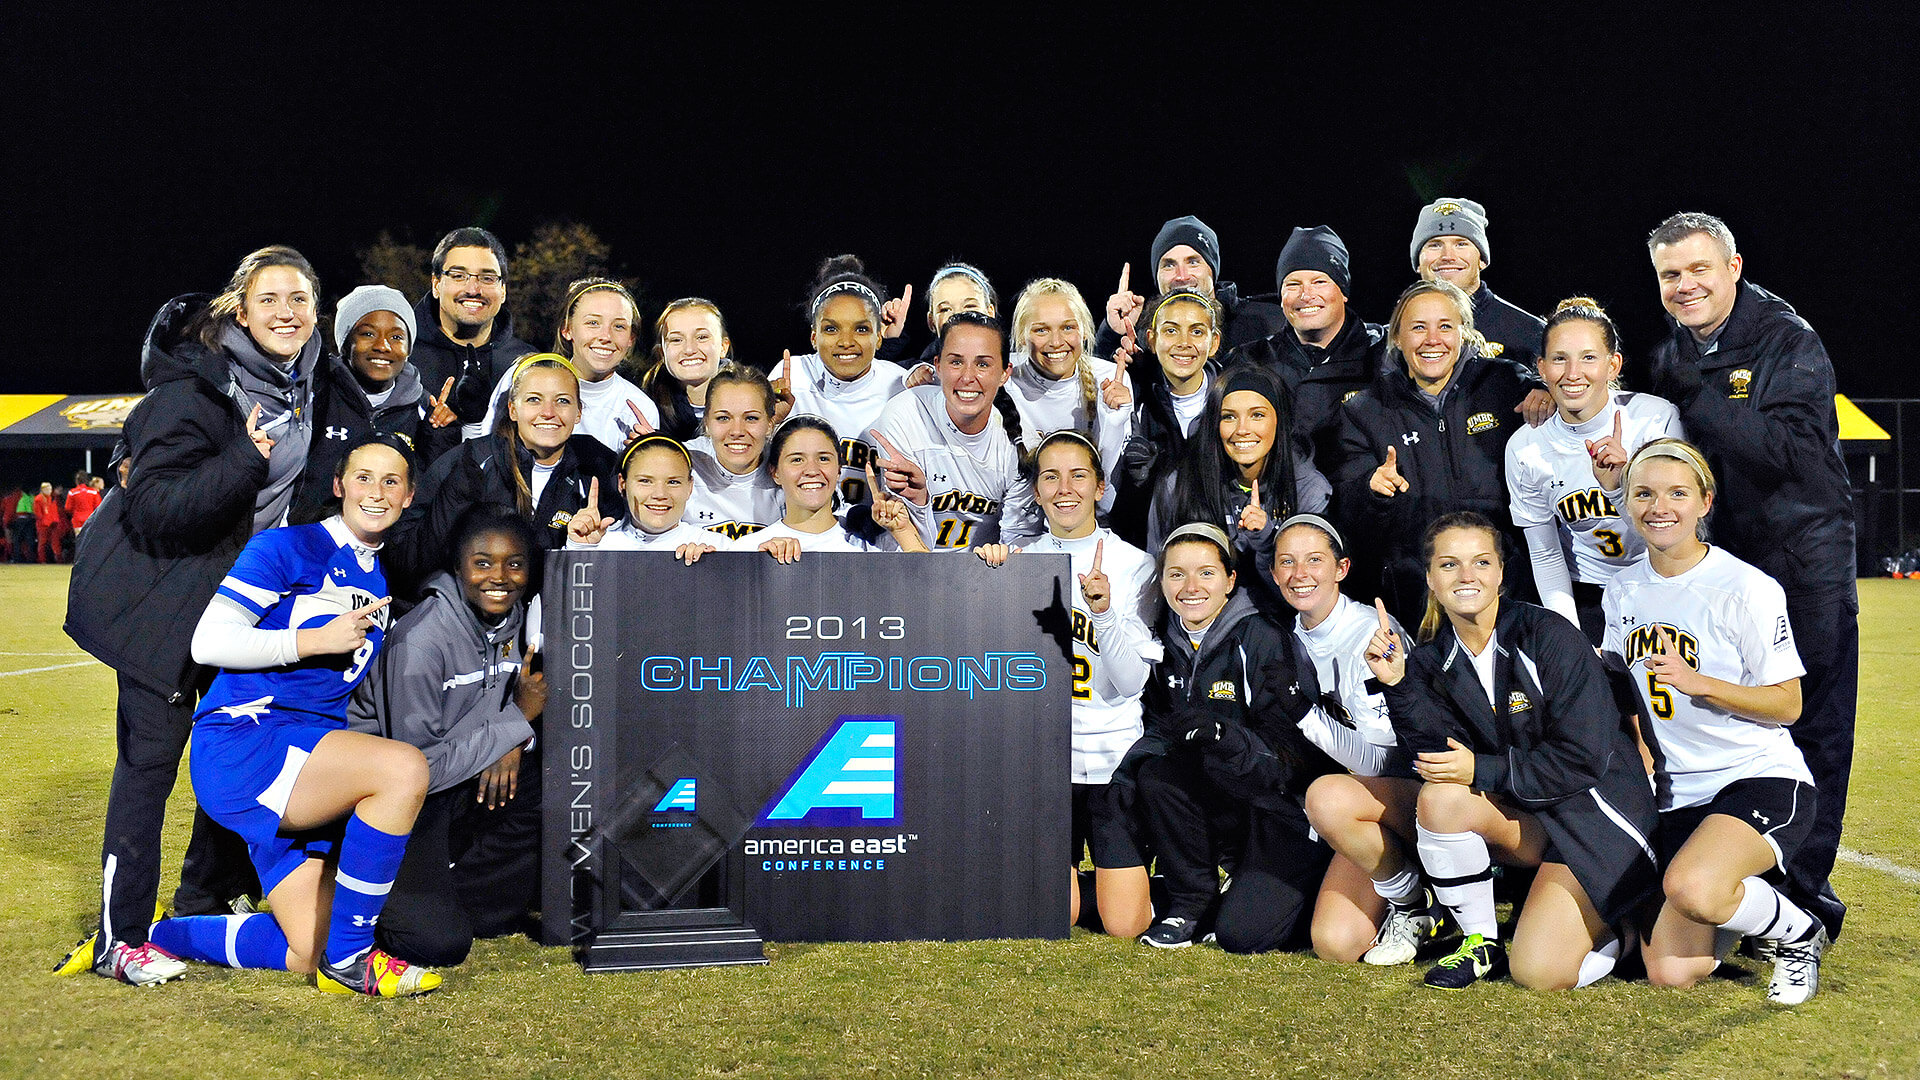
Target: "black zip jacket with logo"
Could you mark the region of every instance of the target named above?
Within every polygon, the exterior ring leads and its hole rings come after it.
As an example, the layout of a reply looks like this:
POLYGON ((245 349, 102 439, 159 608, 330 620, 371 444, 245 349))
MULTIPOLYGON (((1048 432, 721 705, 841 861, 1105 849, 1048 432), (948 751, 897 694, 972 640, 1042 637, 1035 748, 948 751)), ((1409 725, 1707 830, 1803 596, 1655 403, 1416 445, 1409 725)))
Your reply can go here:
POLYGON ((1784 299, 1744 280, 1714 350, 1705 354, 1690 330, 1673 322, 1670 336, 1652 351, 1654 388, 1677 406, 1690 439, 1704 451, 1720 486, 1712 521, 1713 539, 1781 584, 1790 596, 1809 596, 1836 592, 1852 596, 1856 580, 1854 515, 1849 479, 1838 441, 1834 369, 1818 336, 1784 299))
POLYGON ((1602 914, 1612 923, 1653 890, 1657 880, 1651 838, 1658 817, 1651 785, 1600 660, 1580 630, 1562 616, 1535 605, 1502 600, 1491 647, 1495 649, 1492 705, 1471 658, 1449 623, 1443 625, 1433 641, 1413 649, 1402 681, 1384 690, 1399 745, 1389 755, 1384 774, 1413 778, 1412 755, 1446 751, 1451 737, 1475 753, 1473 788, 1536 816, 1545 826, 1559 860, 1567 864, 1602 914))
MULTIPOLYGON (((1355 546, 1356 574, 1365 566, 1379 567, 1379 594, 1403 625, 1418 625, 1424 612, 1425 568, 1420 557, 1420 541, 1429 523, 1441 514, 1471 510, 1487 515, 1509 538, 1510 551, 1505 563, 1508 596, 1531 597, 1532 585, 1523 539, 1512 524, 1504 475, 1504 445, 1526 420, 1514 410, 1533 387, 1524 382, 1519 365, 1471 354, 1460 361, 1437 409, 1419 391, 1403 367, 1381 373, 1372 386, 1347 400, 1340 408, 1339 459, 1333 479, 1337 520, 1355 546), (1395 448, 1397 469, 1410 489, 1391 498, 1371 492, 1369 478, 1384 461, 1389 447, 1395 448)), ((1364 591, 1371 584, 1363 579, 1355 584, 1364 591)))

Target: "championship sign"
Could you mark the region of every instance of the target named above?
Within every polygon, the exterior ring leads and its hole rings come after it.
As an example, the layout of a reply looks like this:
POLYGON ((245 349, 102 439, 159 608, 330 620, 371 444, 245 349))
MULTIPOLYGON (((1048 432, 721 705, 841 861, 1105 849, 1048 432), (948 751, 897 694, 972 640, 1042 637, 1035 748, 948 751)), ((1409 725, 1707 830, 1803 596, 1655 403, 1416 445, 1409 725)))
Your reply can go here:
POLYGON ((996 569, 964 556, 811 554, 788 566, 757 553, 716 553, 687 568, 664 552, 551 552, 545 587, 545 666, 551 690, 544 722, 543 939, 582 948, 588 967, 640 967, 652 942, 612 950, 610 932, 702 924, 743 935, 793 941, 1065 937, 1067 928, 1071 709, 1070 566, 1063 556, 1021 556, 996 569), (623 958, 594 964, 594 951, 623 958))

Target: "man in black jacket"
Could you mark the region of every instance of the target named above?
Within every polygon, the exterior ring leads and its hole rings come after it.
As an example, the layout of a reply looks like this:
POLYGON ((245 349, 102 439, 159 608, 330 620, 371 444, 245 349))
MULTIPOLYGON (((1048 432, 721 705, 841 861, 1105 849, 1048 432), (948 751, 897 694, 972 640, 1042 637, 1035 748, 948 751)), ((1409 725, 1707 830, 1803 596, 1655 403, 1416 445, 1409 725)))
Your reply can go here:
POLYGON ((1382 361, 1384 327, 1362 321, 1348 307, 1351 285, 1348 252, 1342 240, 1329 226, 1294 228, 1277 261, 1276 279, 1287 328, 1246 347, 1241 354, 1246 361, 1276 366, 1294 396, 1292 407, 1294 435, 1311 452, 1320 471, 1331 477, 1338 464, 1339 405, 1347 398, 1370 385, 1382 361))
MULTIPOLYGON (((1218 235, 1196 216, 1189 215, 1164 222, 1150 249, 1150 263, 1154 268, 1156 293, 1162 295, 1177 289, 1192 289, 1216 300, 1224 311, 1221 352, 1228 366, 1234 361, 1233 351, 1267 337, 1285 326, 1283 315, 1273 303, 1242 298, 1236 284, 1219 280, 1221 261, 1218 235)), ((1123 267, 1116 292, 1107 301, 1106 318, 1095 339, 1093 353, 1110 358, 1145 308, 1145 298, 1130 291, 1130 265, 1123 267)))
POLYGON ((445 403, 456 415, 459 424, 430 430, 422 461, 422 468, 464 438, 477 438, 493 389, 518 357, 537 350, 515 336, 511 315, 504 307, 507 295, 507 255, 503 243, 484 228, 466 227, 453 230, 441 239, 432 255, 430 292, 414 306, 419 335, 410 358, 427 393, 442 396, 447 377, 456 381, 445 403))
POLYGON ((1649 252, 1673 330, 1652 354, 1654 392, 1677 405, 1690 438, 1705 452, 1720 487, 1713 524, 1715 542, 1773 577, 1785 590, 1791 628, 1805 668, 1801 717, 1789 728, 1815 780, 1820 797, 1813 831, 1787 868, 1791 897, 1822 919, 1830 937, 1837 939, 1846 910, 1827 883, 1839 842, 1853 749, 1859 660, 1854 522, 1849 480, 1838 444, 1834 369, 1815 331, 1781 298, 1742 279, 1743 262, 1728 226, 1710 214, 1682 213, 1668 218, 1648 237, 1649 252))
POLYGON ((1502 357, 1531 367, 1543 350, 1545 322, 1494 294, 1481 278, 1481 273, 1490 263, 1490 247, 1486 233, 1487 217, 1483 206, 1468 199, 1442 198, 1421 208, 1409 249, 1414 269, 1426 280, 1446 279, 1471 296, 1475 326, 1488 341, 1484 355, 1502 357))

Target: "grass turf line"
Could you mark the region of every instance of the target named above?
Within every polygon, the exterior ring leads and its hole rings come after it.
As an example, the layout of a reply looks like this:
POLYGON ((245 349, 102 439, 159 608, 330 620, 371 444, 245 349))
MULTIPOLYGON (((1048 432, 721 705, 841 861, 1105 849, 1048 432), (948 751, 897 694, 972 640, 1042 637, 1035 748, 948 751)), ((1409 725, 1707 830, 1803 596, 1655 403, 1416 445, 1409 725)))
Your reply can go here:
MULTIPOLYGON (((293 975, 199 967, 183 982, 139 992, 90 977, 52 980, 47 968, 95 919, 99 830, 112 754, 112 675, 90 666, 6 679, 0 689, 0 951, 10 976, 0 994, 0 1077, 475 1075, 521 1078, 875 1076, 1346 1077, 1852 1077, 1920 1075, 1920 891, 1868 868, 1841 864, 1835 882, 1854 910, 1813 1002, 1790 1011, 1763 1002, 1764 971, 1679 992, 1610 980, 1579 994, 1532 994, 1503 983, 1448 996, 1420 988, 1418 968, 1334 967, 1297 954, 1238 959, 1205 947, 1171 954, 1077 933, 1070 942, 772 945, 770 967, 586 977, 566 953, 518 939, 482 942, 441 993, 413 1002, 325 999, 293 975)), ((1920 630, 1920 582, 1863 581, 1862 705, 1846 845, 1920 868, 1920 843, 1907 808, 1920 771, 1911 668, 1920 630)), ((0 604, 12 616, 0 634, 0 650, 62 650, 65 568, 0 567, 0 604)), ((192 806, 184 771, 168 818, 166 888, 171 889, 192 806)), ((0 670, 47 664, 24 656, 0 670)))

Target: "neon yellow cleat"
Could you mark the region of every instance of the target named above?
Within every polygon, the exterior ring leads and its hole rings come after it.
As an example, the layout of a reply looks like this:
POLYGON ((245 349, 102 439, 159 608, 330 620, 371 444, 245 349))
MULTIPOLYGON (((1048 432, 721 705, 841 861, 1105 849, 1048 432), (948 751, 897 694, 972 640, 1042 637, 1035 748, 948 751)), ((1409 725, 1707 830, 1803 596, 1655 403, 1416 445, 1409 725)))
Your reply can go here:
POLYGON ((316 974, 316 986, 323 992, 334 994, 359 994, 378 997, 396 997, 422 995, 437 989, 444 981, 437 972, 402 961, 377 948, 370 947, 339 966, 323 962, 316 974))

